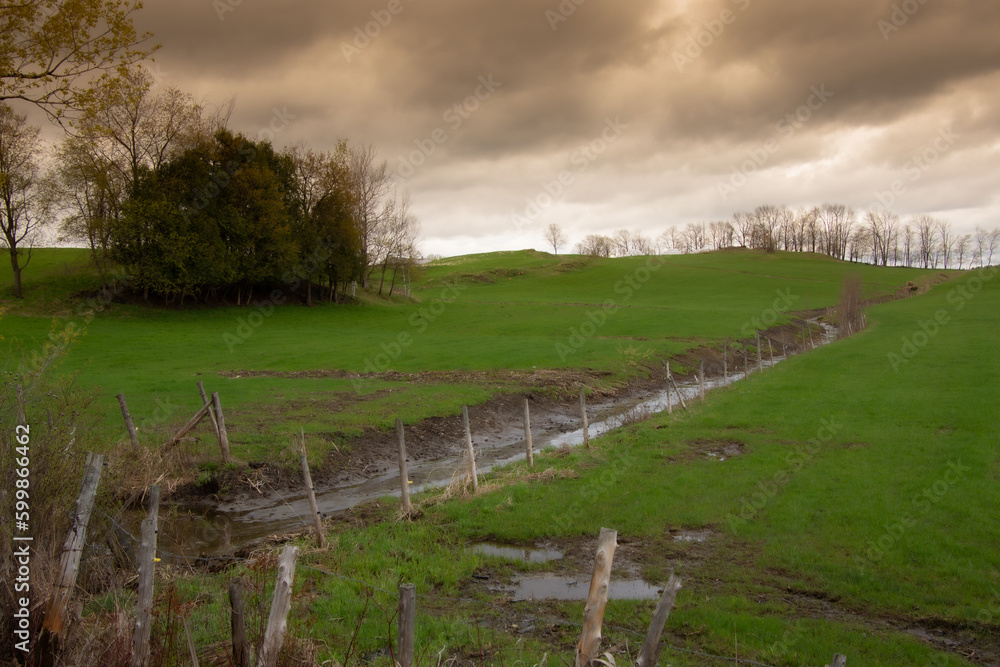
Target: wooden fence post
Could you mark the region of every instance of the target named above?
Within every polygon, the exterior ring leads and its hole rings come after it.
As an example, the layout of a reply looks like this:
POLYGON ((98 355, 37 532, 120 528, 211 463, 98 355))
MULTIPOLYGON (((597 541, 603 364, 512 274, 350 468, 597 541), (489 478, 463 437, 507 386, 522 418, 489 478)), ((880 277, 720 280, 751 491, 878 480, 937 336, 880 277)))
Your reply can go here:
POLYGON ((287 625, 287 616, 290 610, 292 589, 296 562, 299 552, 297 547, 289 545, 284 547, 280 558, 277 578, 270 613, 261 651, 261 667, 274 667, 276 666, 287 625))
POLYGON ((665 362, 666 375, 667 379, 666 384, 666 391, 667 409, 668 415, 672 415, 673 410, 671 393, 670 374, 670 369, 669 362, 665 362))
MULTIPOLYGON (((210 407, 209 411, 209 415, 213 428, 213 432, 215 433, 217 440, 220 438, 220 434, 217 419, 215 415, 214 409, 210 407)), ((211 401, 204 389, 202 382, 197 380, 197 386, 200 395, 203 401, 203 405, 210 405, 211 401)))
POLYGON ((766 337, 768 342, 771 365, 772 368, 775 365, 774 358, 772 341, 771 341, 770 337, 766 337))
POLYGON ((744 374, 747 378, 750 374, 750 370, 748 364, 748 360, 747 353, 746 344, 745 341, 742 345, 743 358, 744 364, 744 374))
POLYGON ((672 374, 668 375, 669 380, 673 385, 678 395, 679 400, 680 404, 683 409, 687 410, 687 407, 680 389, 676 382, 672 376, 672 374))
POLYGON ((231 626, 233 657, 235 667, 250 667, 251 659, 245 632, 245 615, 242 588, 240 581, 231 581, 229 585, 229 597, 231 608, 231 626))
POLYGON ((396 426, 399 454, 399 471, 401 491, 401 508, 404 515, 408 515, 412 513, 412 507, 409 496, 405 441, 403 426, 401 419, 397 418, 395 421, 396 426))
POLYGON ((65 611, 75 587, 82 552, 86 539, 86 531, 93 506, 103 466, 103 456, 88 452, 84 477, 81 491, 76 502, 76 512, 70 530, 67 535, 60 558, 60 573, 58 583, 50 598, 44 614, 41 632, 35 646, 36 665, 47 667, 55 664, 60 647, 64 625, 65 611))
POLYGON ((809 324, 808 328, 810 343, 812 349, 815 349, 816 347, 813 336, 811 324, 810 326, 809 324))
POLYGON ((704 374, 704 361, 700 359, 699 368, 699 383, 700 399, 704 402, 706 392, 704 374))
POLYGON ((225 424, 224 414, 222 410, 220 397, 218 392, 213 392, 212 397, 217 423, 219 430, 219 442, 224 464, 230 462, 230 454, 228 437, 225 424))
POLYGON ((478 492, 478 483, 474 448, 472 440, 470 423, 467 406, 463 404, 462 409, 463 423, 465 431, 466 446, 469 459, 469 469, 468 473, 473 487, 473 493, 478 492))
POLYGON ((846 667, 847 663, 847 657, 841 654, 835 654, 830 664, 825 667, 846 667))
POLYGON ((724 384, 728 384, 728 342, 726 339, 724 342, 724 384))
POLYGON ((759 332, 756 332, 756 340, 757 358, 757 362, 758 368, 762 368, 762 353, 760 340, 760 336, 759 332))
POLYGON ((126 400, 123 394, 119 393, 116 397, 118 399, 123 417, 133 446, 138 447, 139 445, 136 430, 127 407, 126 400))
POLYGON ((527 459, 529 467, 533 467, 533 451, 532 438, 530 424, 530 419, 529 402, 527 396, 524 399, 524 429, 527 459))
POLYGON ((656 667, 660 650, 660 638, 666 621, 674 604, 677 593, 681 587, 681 581, 676 575, 671 575, 666 585, 662 596, 657 606, 650 624, 646 638, 636 662, 636 667, 656 667))
POLYGON ((199 667, 196 649, 191 635, 188 618, 184 617, 182 621, 190 656, 192 667, 199 667))
POLYGON ((605 528, 601 528, 596 557, 587 601, 584 611, 584 627, 576 651, 574 667, 587 667, 597 656, 601 640, 601 628, 609 590, 612 561, 617 544, 617 531, 605 528))
POLYGON ((583 436, 583 443, 586 447, 590 448, 590 438, 588 420, 586 406, 585 388, 581 387, 580 394, 580 404, 582 420, 583 436))
POLYGON ((322 518, 318 508, 313 485, 309 468, 304 436, 304 430, 300 428, 301 440, 301 450, 300 461, 305 485, 316 532, 318 545, 321 549, 325 548, 325 540, 322 525, 322 518))
POLYGON ((399 601, 397 635, 397 662, 400 667, 414 667, 414 645, 416 609, 415 604, 415 584, 400 584, 399 589, 399 601))
POLYGON ((149 642, 151 627, 154 580, 155 559, 157 540, 158 511, 160 491, 158 485, 152 485, 149 490, 149 500, 150 504, 147 517, 142 523, 138 573, 139 578, 132 663, 133 667, 144 667, 149 658, 149 642))

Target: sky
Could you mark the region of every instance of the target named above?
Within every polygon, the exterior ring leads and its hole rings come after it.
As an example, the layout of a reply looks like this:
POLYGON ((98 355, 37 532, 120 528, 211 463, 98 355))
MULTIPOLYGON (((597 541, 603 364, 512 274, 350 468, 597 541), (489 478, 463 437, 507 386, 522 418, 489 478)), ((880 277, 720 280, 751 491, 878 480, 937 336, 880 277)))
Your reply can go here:
POLYGON ((925 213, 949 219, 960 232, 1000 226, 1000 3, 990 0, 350 0, 338 1, 146 0, 134 23, 162 45, 151 67, 160 85, 174 85, 213 105, 236 97, 230 128, 284 146, 301 142, 320 151, 334 148, 338 139, 377 146, 422 224, 422 253, 447 255, 545 246, 543 228, 558 222, 574 245, 589 233, 608 234, 622 227, 656 237, 669 226, 724 219, 762 204, 784 204, 795 208, 835 201, 863 211, 882 203, 905 218, 925 213))

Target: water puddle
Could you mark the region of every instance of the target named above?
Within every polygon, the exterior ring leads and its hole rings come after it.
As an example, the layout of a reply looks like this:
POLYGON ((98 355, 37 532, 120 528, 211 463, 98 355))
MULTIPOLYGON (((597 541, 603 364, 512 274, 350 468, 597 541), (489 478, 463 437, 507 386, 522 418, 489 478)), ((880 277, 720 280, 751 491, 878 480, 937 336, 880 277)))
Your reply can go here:
POLYGON ((676 541, 700 543, 706 542, 711 537, 711 531, 707 530, 700 531, 682 531, 674 535, 673 538, 676 541))
POLYGON ((556 550, 542 549, 485 543, 481 543, 473 546, 470 550, 481 555, 493 556, 525 563, 544 563, 563 558, 563 553, 556 550))
MULTIPOLYGON (((586 600, 589 592, 590 579, 580 580, 552 574, 538 574, 536 575, 522 575, 517 578, 512 586, 501 590, 510 594, 513 601, 536 600, 586 600)), ((640 579, 616 580, 612 577, 609 589, 609 599, 658 599, 662 593, 662 589, 655 587, 640 579)))

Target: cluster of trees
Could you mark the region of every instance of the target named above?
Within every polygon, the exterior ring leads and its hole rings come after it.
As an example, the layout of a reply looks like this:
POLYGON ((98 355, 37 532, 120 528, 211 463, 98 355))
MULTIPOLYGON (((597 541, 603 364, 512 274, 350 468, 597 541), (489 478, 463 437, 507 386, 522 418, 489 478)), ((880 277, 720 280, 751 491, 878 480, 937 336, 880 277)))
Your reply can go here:
MULTIPOLYGON (((872 209, 862 214, 849 207, 838 204, 825 205, 797 210, 784 206, 765 205, 748 212, 736 212, 731 220, 691 223, 683 227, 671 226, 655 239, 638 232, 621 229, 610 235, 589 235, 576 245, 576 253, 603 257, 656 254, 672 252, 689 253, 713 249, 740 247, 774 251, 818 252, 843 260, 887 266, 905 265, 927 268, 956 268, 991 265, 1000 249, 1000 229, 989 230, 977 227, 973 233, 959 234, 954 231, 949 221, 920 214, 904 222, 897 213, 884 209, 872 209)), ((551 243, 551 234, 546 231, 546 239, 551 243)))
POLYGON ((281 284, 299 289, 310 303, 314 284, 324 286, 331 301, 348 281, 378 282, 378 292, 391 294, 417 254, 418 223, 410 212, 408 195, 395 192, 386 160, 378 160, 374 147, 339 145, 335 151, 319 152, 299 145, 279 152, 269 143, 227 129, 232 103, 213 113, 174 86, 155 93, 152 76, 138 64, 154 50, 140 48, 145 38, 131 29, 131 15, 139 5, 109 0, 84 0, 79 3, 37 0, 6 10, 0 20, 6 37, 0 41, 0 229, 11 258, 15 295, 21 297, 21 273, 30 260, 30 245, 40 229, 59 220, 63 238, 86 241, 103 282, 115 266, 123 269, 131 289, 170 300, 187 298, 235 298, 239 304, 257 286, 281 284), (35 104, 61 123, 66 137, 52 150, 47 150, 34 127, 6 101, 15 99, 35 104), (48 48, 60 49, 59 64, 52 64, 48 48))

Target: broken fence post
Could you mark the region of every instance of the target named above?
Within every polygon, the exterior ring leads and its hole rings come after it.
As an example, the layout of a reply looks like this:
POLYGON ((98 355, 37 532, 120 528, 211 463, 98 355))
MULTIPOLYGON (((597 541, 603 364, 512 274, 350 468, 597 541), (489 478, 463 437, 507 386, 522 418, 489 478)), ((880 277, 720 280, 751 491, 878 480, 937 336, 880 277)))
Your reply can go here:
MULTIPOLYGON (((217 440, 220 438, 220 434, 217 419, 213 408, 210 408, 208 413, 213 427, 213 432, 215 433, 217 440)), ((211 404, 211 400, 205 392, 202 382, 197 380, 197 386, 204 405, 208 405, 211 404)))
POLYGON ((298 547, 290 546, 285 546, 280 557, 276 584, 274 591, 270 613, 261 650, 261 667, 275 667, 287 627, 287 618, 291 604, 291 598, 296 562, 299 552, 298 547))
POLYGON ((660 651, 660 639, 664 625, 673 607, 677 593, 681 587, 681 580, 672 573, 665 587, 650 624, 645 641, 636 662, 636 667, 653 667, 657 664, 660 651))
POLYGON ((403 425, 401 419, 397 418, 395 421, 396 426, 399 454, 399 472, 401 491, 401 508, 404 515, 408 515, 412 513, 412 506, 410 501, 408 485, 409 484, 408 477, 406 457, 405 440, 403 425))
POLYGON ((75 587, 83 548, 86 541, 86 533, 103 467, 103 456, 88 452, 84 477, 80 494, 76 502, 76 511, 70 530, 67 535, 60 558, 60 573, 57 585, 50 598, 44 614, 41 632, 35 646, 36 664, 45 667, 55 664, 60 648, 60 644, 65 623, 65 611, 75 587))
POLYGON ((183 437, 197 426, 204 417, 209 413, 210 405, 203 405, 201 409, 169 440, 162 445, 160 449, 166 449, 180 442, 183 437))
POLYGON ((235 667, 250 667, 251 659, 245 631, 245 615, 242 588, 240 581, 231 581, 229 585, 229 597, 231 608, 231 626, 233 661, 235 667))
POLYGON ((609 589, 612 563, 616 546, 617 531, 605 528, 601 528, 591 582, 584 614, 584 627, 576 651, 574 667, 587 667, 597 656, 601 640, 601 630, 609 589))

